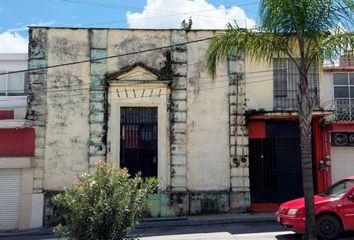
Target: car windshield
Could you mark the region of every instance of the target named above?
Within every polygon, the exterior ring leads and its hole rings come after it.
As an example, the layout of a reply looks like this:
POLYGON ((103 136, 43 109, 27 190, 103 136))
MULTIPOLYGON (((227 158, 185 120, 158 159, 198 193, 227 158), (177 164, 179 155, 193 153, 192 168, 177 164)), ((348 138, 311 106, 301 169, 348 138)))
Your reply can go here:
POLYGON ((334 184, 325 190, 323 193, 319 194, 321 196, 332 197, 339 198, 340 197, 347 192, 350 188, 354 186, 354 180, 346 179, 344 179, 334 184))

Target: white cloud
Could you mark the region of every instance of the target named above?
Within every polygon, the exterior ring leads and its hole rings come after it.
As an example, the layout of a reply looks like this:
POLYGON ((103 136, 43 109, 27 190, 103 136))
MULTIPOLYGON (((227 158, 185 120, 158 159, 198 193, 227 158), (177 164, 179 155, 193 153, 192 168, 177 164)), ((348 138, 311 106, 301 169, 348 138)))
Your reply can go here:
POLYGON ((0 34, 0 53, 27 53, 28 46, 28 42, 27 39, 26 39, 19 34, 17 33, 15 33, 5 32, 0 34))
MULTIPOLYGON (((0 34, 0 53, 27 53, 28 49, 28 41, 26 38, 19 34, 19 32, 21 32, 28 31, 28 27, 24 25, 23 26, 21 22, 19 22, 15 25, 20 26, 16 28, 11 28, 0 34)), ((27 25, 29 26, 48 26, 58 23, 55 21, 49 21, 47 22, 40 22, 27 25)))
POLYGON ((126 16, 130 28, 180 28, 181 22, 185 19, 192 17, 193 22, 192 29, 220 29, 225 28, 226 23, 236 21, 240 27, 254 27, 256 22, 252 19, 247 17, 244 10, 236 6, 229 8, 225 8, 223 5, 215 6, 209 3, 205 0, 147 0, 147 4, 142 12, 128 12, 126 16))
POLYGON ((28 26, 48 26, 52 25, 56 23, 55 21, 50 21, 48 22, 43 22, 31 24, 30 23, 27 27, 26 25, 18 27, 19 28, 12 28, 7 30, 7 32, 13 33, 15 32, 19 32, 26 31, 28 30, 28 26))

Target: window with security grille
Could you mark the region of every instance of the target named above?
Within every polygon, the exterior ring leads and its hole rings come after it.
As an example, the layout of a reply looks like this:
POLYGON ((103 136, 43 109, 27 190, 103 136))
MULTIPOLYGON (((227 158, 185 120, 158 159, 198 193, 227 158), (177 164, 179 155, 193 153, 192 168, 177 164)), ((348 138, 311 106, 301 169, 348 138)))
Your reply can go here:
POLYGON ((333 76, 333 80, 335 108, 336 118, 338 120, 353 120, 354 118, 354 73, 334 73, 333 76))
MULTIPOLYGON (((298 85, 300 77, 299 72, 297 68, 295 63, 290 59, 284 58, 277 58, 273 60, 273 85, 274 107, 275 109, 284 110, 293 110, 297 109, 297 101, 298 85)), ((313 65, 309 68, 308 79, 309 85, 310 95, 313 100, 314 107, 317 107, 319 105, 318 92, 318 71, 317 66, 313 65)))
MULTIPOLYGON (((10 96, 17 95, 24 95, 25 93, 25 74, 24 72, 21 72, 17 73, 12 73, 0 75, 0 95, 10 96)), ((0 70, 0 73, 8 73, 4 71, 1 72, 0 70)))

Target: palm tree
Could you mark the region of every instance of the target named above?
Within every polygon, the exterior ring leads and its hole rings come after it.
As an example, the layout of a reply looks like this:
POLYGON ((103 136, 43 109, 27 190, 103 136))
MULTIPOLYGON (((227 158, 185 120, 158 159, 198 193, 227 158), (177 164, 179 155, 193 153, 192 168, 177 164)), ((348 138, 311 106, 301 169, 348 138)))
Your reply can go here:
POLYGON ((308 73, 311 65, 322 63, 324 59, 334 60, 344 53, 353 49, 354 43, 353 27, 354 5, 354 0, 261 0, 259 11, 259 27, 255 29, 241 29, 235 24, 229 24, 226 30, 215 35, 208 48, 208 71, 215 78, 217 64, 221 59, 231 55, 240 55, 244 54, 254 59, 265 59, 270 62, 273 58, 285 56, 292 60, 299 71, 298 92, 298 110, 300 126, 301 150, 301 161, 305 202, 306 219, 304 239, 316 239, 316 226, 313 196, 314 195, 312 169, 311 128, 313 105, 309 91, 308 78, 308 73))

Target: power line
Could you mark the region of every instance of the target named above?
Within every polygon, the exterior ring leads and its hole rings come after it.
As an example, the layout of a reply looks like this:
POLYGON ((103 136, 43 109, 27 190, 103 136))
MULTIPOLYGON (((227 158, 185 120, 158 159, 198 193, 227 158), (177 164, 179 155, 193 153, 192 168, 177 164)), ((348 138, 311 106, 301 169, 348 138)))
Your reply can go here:
MULTIPOLYGON (((6 75, 19 73, 31 71, 42 70, 46 68, 56 67, 69 65, 70 64, 76 64, 80 62, 73 62, 75 63, 60 64, 46 67, 40 68, 23 70, 19 70, 8 72, 0 73, 0 77, 2 75, 6 75)), ((52 89, 67 88, 75 86, 90 85, 92 84, 90 83, 83 83, 81 84, 65 85, 61 87, 59 86, 47 88, 43 88, 46 89, 52 89)), ((242 73, 246 75, 249 74, 254 74, 267 72, 271 72, 275 71, 272 69, 268 69, 270 70, 254 71, 242 73)), ((206 61, 201 61, 197 62, 188 64, 183 64, 181 67, 180 65, 181 68, 196 65, 198 64, 208 62, 206 61)), ((14 92, 16 93, 23 90, 21 89, 18 89, 14 90, 9 90, 6 92, 14 92)), ((85 61, 81 61, 80 63, 83 62, 85 61)), ((223 76, 227 76, 229 75, 225 75, 223 76)), ((115 56, 117 57, 119 57, 120 56, 115 56)), ((113 57, 115 57, 114 56, 110 56, 113 57)))
POLYGON ((36 68, 22 70, 12 71, 5 73, 0 73, 0 76, 3 75, 19 73, 24 72, 28 72, 42 70, 59 67, 73 65, 84 63, 91 62, 99 61, 109 59, 120 57, 149 52, 165 49, 181 46, 188 44, 194 43, 211 40, 214 37, 207 37, 209 38, 205 38, 184 42, 186 43, 178 43, 176 44, 159 47, 153 48, 137 51, 130 52, 122 54, 114 55, 92 59, 88 59, 84 60, 71 62, 67 63, 57 64, 49 66, 36 68))
MULTIPOLYGON (((126 5, 114 4, 110 3, 100 2, 85 0, 61 0, 59 1, 74 3, 85 5, 95 6, 108 8, 112 9, 112 8, 116 9, 121 10, 122 8, 129 9, 146 10, 144 8, 131 6, 126 5)), ((201 12, 212 11, 221 10, 217 8, 213 8, 215 9, 205 9, 197 11, 189 12, 183 12, 185 13, 180 12, 180 14, 188 14, 201 12)), ((238 7, 247 6, 259 4, 259 0, 258 2, 247 3, 243 4, 238 4, 234 6, 238 7)), ((151 11, 164 13, 168 12, 171 13, 175 13, 177 12, 169 11, 165 11, 153 10, 151 11)), ((224 7, 226 8, 230 8, 233 6, 228 6, 230 7, 224 7)))
MULTIPOLYGON (((122 10, 122 8, 144 10, 144 8, 141 8, 124 5, 120 5, 108 3, 101 3, 93 1, 75 0, 61 0, 59 1, 74 3, 93 6, 112 8, 115 9, 122 10)), ((223 10, 218 8, 215 8, 211 9, 206 9, 197 11, 178 13, 170 11, 159 11, 153 10, 151 11, 164 13, 169 12, 174 14, 163 15, 151 17, 141 18, 142 22, 143 20, 161 18, 171 17, 175 16, 186 15, 194 14, 195 16, 204 17, 208 17, 210 20, 210 16, 206 16, 195 14, 198 13, 203 12, 218 11, 223 10)), ((112 21, 96 23, 88 24, 84 24, 80 26, 86 26, 103 25, 117 23, 126 23, 126 19, 121 21, 112 21)), ((259 4, 259 2, 255 2, 251 3, 243 4, 236 5, 236 7, 248 6, 252 5, 259 4)), ((231 19, 222 18, 225 20, 232 20, 246 21, 246 18, 242 19, 231 19)), ((215 18, 217 17, 212 17, 215 18)))
MULTIPOLYGON (((96 86, 90 83, 81 83, 83 84, 67 85, 66 85, 62 87, 48 87, 43 89, 44 94, 45 93, 56 92, 68 92, 82 90, 90 90, 91 88, 70 88, 72 87, 78 86, 89 85, 92 87, 96 87, 96 86), (61 89, 63 88, 69 88, 71 89, 61 89), (53 89, 55 90, 50 90, 53 89)), ((273 70, 264 70, 262 71, 257 71, 244 73, 244 75, 268 72, 273 72, 273 70)), ((258 78, 267 77, 271 77, 272 75, 270 74, 268 75, 247 77, 243 80, 247 80, 255 78, 260 79, 258 78)), ((195 84, 206 84, 216 82, 226 82, 224 81, 212 81, 209 77, 205 77, 203 78, 198 78, 201 79, 207 79, 207 78, 211 80, 210 82, 194 83, 195 84)), ((19 89, 15 90, 9 90, 6 92, 11 93, 17 93, 21 91, 22 91, 22 89, 19 89)), ((228 77, 232 76, 232 74, 228 74, 226 75, 220 75, 215 77, 215 78, 228 77)), ((195 63, 185 66, 186 67, 200 63, 204 62, 206 61, 200 61, 202 62, 195 63)), ((138 85, 142 83, 134 83, 136 84, 128 85, 120 85, 123 86, 127 86, 138 85)), ((138 76, 144 76, 144 74, 139 74, 141 75, 135 75, 138 76)), ((248 82, 251 83, 253 82, 248 82)), ((103 86, 98 86, 101 87, 103 86)))
MULTIPOLYGON (((109 101, 124 101, 134 99, 148 98, 164 96, 170 95, 173 93, 163 93, 161 94, 148 94, 145 96, 139 96, 120 98, 106 99, 109 101)), ((225 88, 227 88, 230 86, 228 85, 224 85, 226 86, 221 86, 205 88, 194 89, 184 90, 187 92, 191 92, 209 90, 225 88)), ((47 103, 44 105, 68 105, 73 104, 88 103, 92 102, 88 98, 87 101, 74 102, 64 103, 47 103)), ((151 88, 143 88, 138 90, 144 90, 158 89, 162 89, 162 87, 155 87, 151 88)), ((125 93, 129 91, 132 92, 134 92, 134 90, 129 90, 125 89, 118 92, 121 93, 125 93)), ((88 95, 86 94, 82 94, 78 95, 74 95, 73 97, 84 95, 88 95)), ((112 90, 111 93, 116 93, 117 91, 112 90)), ((56 96, 59 97, 64 97, 62 96, 56 96)))
MULTIPOLYGON (((45 98, 46 100, 50 99, 61 98, 61 99, 66 98, 73 98, 77 97, 84 96, 88 98, 88 101, 75 102, 71 102, 66 104, 62 103, 50 103, 46 102, 45 105, 64 105, 82 103, 89 103, 91 102, 89 98, 90 93, 88 92, 86 93, 78 93, 66 95, 60 94, 61 95, 47 96, 45 98)), ((227 85, 219 86, 214 86, 205 88, 189 89, 184 90, 187 92, 192 92, 204 90, 210 90, 230 87, 230 86, 229 82, 224 82, 228 84, 227 85)), ((162 89, 162 87, 158 87, 154 86, 155 87, 146 87, 139 89, 132 89, 130 90, 126 89, 122 90, 118 90, 118 93, 124 93, 121 95, 127 94, 128 91, 133 92, 136 90, 145 90, 158 89, 162 89)), ((272 81, 274 79, 264 79, 262 80, 249 82, 245 82, 244 85, 262 82, 272 81)), ((142 98, 140 97, 128 97, 124 98, 117 99, 115 100, 133 99, 142 98)), ((117 90, 111 90, 107 92, 110 93, 117 93, 117 90)), ((139 85, 140 84, 132 84, 130 85, 124 85, 124 87, 139 85)), ((0 100, 0 102, 12 101, 13 100, 6 99, 4 100, 0 100)), ((149 95, 144 97, 144 98, 151 97, 155 97, 155 95, 149 95)), ((158 96, 162 96, 172 94, 170 93, 168 94, 158 94, 158 96)), ((194 84, 195 87, 199 84, 194 84)), ((88 89, 90 88, 86 89, 84 90, 90 90, 88 89)), ((221 82, 223 81, 219 81, 217 82, 221 82)), ((67 100, 70 101, 70 99, 67 100)))
MULTIPOLYGON (((111 98, 106 100, 109 101, 120 101, 120 102, 133 99, 152 98, 171 95, 173 93, 166 93, 160 94, 162 93, 156 94, 149 94, 149 93, 145 96, 139 96, 129 97, 127 91, 133 92, 135 90, 125 90, 127 89, 119 91, 121 93, 125 93, 127 94, 126 97, 122 98, 111 98)), ((225 88, 229 87, 229 84, 225 86, 211 87, 207 88, 191 89, 185 91, 188 92, 193 92, 198 91, 196 92, 207 90, 211 90, 225 88)), ((46 105, 53 106, 60 105, 60 106, 64 105, 77 104, 85 103, 89 104, 91 99, 87 99, 87 101, 74 102, 62 103, 46 103, 46 105)), ((153 88, 148 88, 138 89, 140 90, 144 90, 150 89, 148 90, 155 89, 163 89, 160 87, 157 87, 153 88)), ((325 102, 322 104, 327 104, 335 101, 335 99, 333 99, 325 102)), ((112 91, 110 92, 114 93, 117 91, 112 91)))
MULTIPOLYGON (((66 97, 82 96, 91 94, 89 92, 87 93, 71 94, 71 92, 80 91, 88 91, 92 89, 90 88, 80 88, 76 89, 68 89, 57 91, 43 91, 42 97, 45 93, 58 93, 62 92, 63 93, 68 92, 69 94, 70 95, 65 95, 61 94, 57 96, 46 96, 46 100, 47 98, 66 97)), ((230 86, 230 82, 225 80, 220 80, 222 81, 218 81, 202 82, 190 83, 191 86, 197 86, 206 84, 221 83, 226 83, 228 84, 223 87, 230 86)), ((243 83, 246 84, 244 85, 251 84, 262 82, 272 81, 273 79, 271 78, 269 79, 264 79, 255 81, 247 82, 243 83)), ((124 88, 134 86, 138 86, 142 84, 140 83, 135 83, 133 84, 121 85, 118 87, 124 88)), ((229 75, 218 75, 220 76, 216 76, 216 78, 220 78, 229 77, 229 75)), ((0 102, 3 101, 12 101, 11 99, 7 99, 1 100, 0 98, 0 102)), ((29 97, 33 96, 37 96, 30 93, 29 97)), ((208 79, 206 78, 198 78, 201 79, 208 79)), ((152 89, 150 88, 146 88, 145 86, 145 89, 152 89)), ((125 90, 121 91, 124 92, 125 90)), ((102 89, 107 89, 105 88, 104 88, 102 89)), ((188 90, 189 89, 185 90, 188 91, 188 90)))
MULTIPOLYGON (((120 98, 108 99, 108 101, 118 101, 116 100, 122 101, 130 99, 149 98, 154 97, 158 97, 166 95, 170 95, 172 93, 164 94, 158 93, 160 94, 153 95, 152 92, 146 96, 135 96, 135 91, 143 90, 144 93, 146 89, 147 90, 158 89, 162 89, 162 87, 155 87, 157 86, 149 88, 145 87, 140 89, 133 89, 129 90, 125 89, 123 90, 109 91, 109 93, 116 93, 116 91, 119 96, 119 93, 125 93, 127 97, 123 98, 120 98), (128 91, 133 92, 134 92, 134 97, 128 97, 128 91)), ((88 95, 91 93, 85 93, 83 94, 66 95, 50 96, 46 96, 46 100, 59 97, 61 98, 66 97, 72 98, 71 97, 87 96, 88 97, 87 101, 83 101, 77 102, 72 101, 67 103, 50 103, 46 102, 45 105, 61 105, 59 106, 65 105, 76 104, 85 103, 89 103, 91 102, 88 95)), ((197 91, 198 92, 204 90, 210 90, 223 88, 227 88, 231 87, 229 82, 224 82, 228 84, 227 85, 219 86, 214 86, 205 88, 189 89, 184 90, 187 92, 193 92, 197 91)), ((244 85, 256 83, 269 81, 273 81, 273 79, 265 79, 261 80, 243 83, 244 85)), ((195 86, 199 84, 209 83, 209 84, 213 82, 204 82, 202 83, 194 83, 193 85, 195 86)), ((139 85, 139 83, 137 84, 123 85, 123 87, 138 85, 139 85)), ((328 101, 322 104, 326 104, 334 101, 334 99, 328 101)), ((5 101, 12 101, 10 100, 2 100, 5 101)), ((219 77, 225 77, 223 76, 216 76, 219 77)), ((69 101, 72 99, 66 99, 69 101)), ((219 81, 217 82, 221 82, 223 81, 219 81)), ((229 75, 224 75, 227 76, 229 75)))
MULTIPOLYGON (((44 93, 57 92, 68 92, 84 90, 93 90, 89 87, 97 87, 91 83, 81 83, 83 84, 67 85, 60 87, 56 87, 44 88, 42 92, 44 93), (90 85, 90 86, 86 88, 71 88, 72 87, 79 86, 83 86, 84 85, 90 85), (63 88, 69 88, 71 89, 61 89, 63 88), (50 90, 50 89, 54 89, 55 90, 50 90)), ((270 77, 274 76, 272 75, 274 74, 270 74, 258 76, 247 76, 247 75, 270 72, 272 73, 275 69, 271 69, 267 70, 255 71, 243 73, 241 74, 245 76, 244 80, 246 85, 247 84, 251 84, 259 82, 263 82, 263 80, 251 81, 248 80, 252 79, 260 79, 270 77)), ((208 82, 203 82, 191 83, 191 85, 206 84, 208 84, 218 82, 225 82, 224 80, 220 81, 211 80, 209 77, 202 77, 197 79, 200 79, 198 80, 206 79, 210 79, 210 81, 208 82)), ((228 74, 224 75, 220 75, 214 77, 216 78, 222 78, 226 77, 230 78, 234 74, 228 74)), ((120 85, 121 87, 125 87, 138 85, 142 83, 133 83, 135 84, 120 85)), ((19 89, 17 90, 9 90, 6 92, 11 93, 17 93, 23 89, 19 89)), ((201 61, 199 62, 194 63, 187 65, 182 66, 186 67, 194 65, 205 62, 206 61, 201 61)), ((271 78, 266 80, 267 81, 272 81, 275 79, 271 78)), ((135 75, 138 76, 144 76, 144 74, 139 74, 141 75, 135 75)), ((293 74, 294 76, 298 76, 298 74, 293 74)), ((142 81, 146 81, 143 78, 142 81)), ((100 86, 98 87, 103 87, 104 86, 100 86)), ((37 93, 39 92, 38 90, 37 93)))

